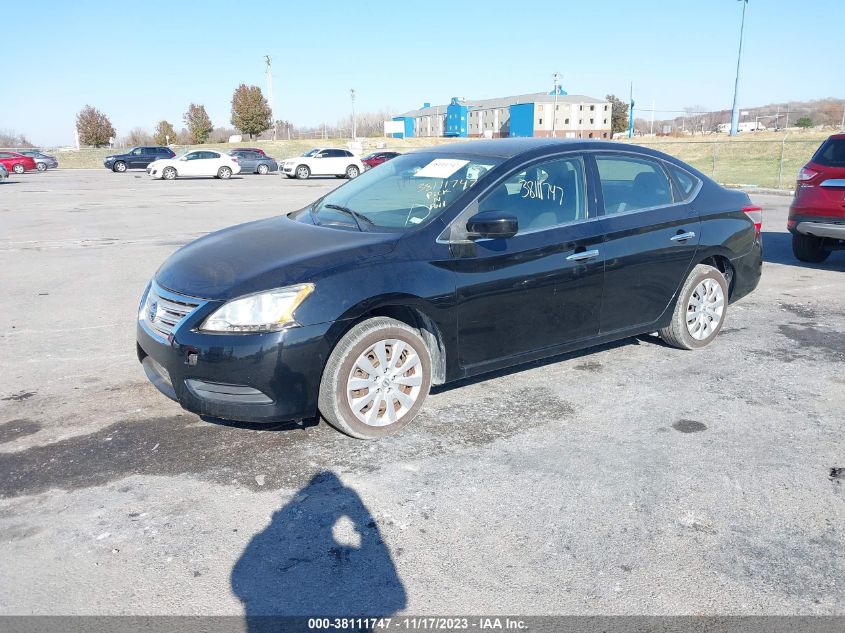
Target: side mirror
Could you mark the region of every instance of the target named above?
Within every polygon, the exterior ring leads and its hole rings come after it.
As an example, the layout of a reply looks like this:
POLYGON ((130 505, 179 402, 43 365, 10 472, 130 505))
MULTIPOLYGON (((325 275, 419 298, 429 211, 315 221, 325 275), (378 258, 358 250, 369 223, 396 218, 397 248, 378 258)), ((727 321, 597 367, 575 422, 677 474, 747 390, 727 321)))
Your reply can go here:
POLYGON ((485 211, 472 216, 467 222, 466 227, 469 239, 490 238, 509 238, 514 236, 518 231, 518 221, 516 217, 499 211, 485 211))

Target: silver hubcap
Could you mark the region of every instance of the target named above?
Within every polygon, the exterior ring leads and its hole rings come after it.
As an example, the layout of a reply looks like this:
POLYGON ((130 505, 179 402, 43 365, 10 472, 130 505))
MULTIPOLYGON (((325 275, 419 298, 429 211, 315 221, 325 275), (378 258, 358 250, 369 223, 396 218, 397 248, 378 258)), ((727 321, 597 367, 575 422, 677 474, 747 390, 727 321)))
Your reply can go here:
POLYGON ((267 173, 268 169, 268 167, 264 165, 260 165, 258 169, 259 174, 261 174, 263 175, 267 173))
POLYGON ((419 355, 409 343, 396 339, 385 339, 377 342, 361 354, 355 362, 348 378, 346 390, 348 404, 359 421, 370 426, 385 426, 401 420, 415 404, 421 392, 423 381, 423 368, 419 355))
POLYGON ((165 179, 173 179, 175 176, 175 170, 172 168, 168 168, 164 171, 163 175, 165 179))
POLYGON ((228 178, 231 173, 229 169, 227 168, 222 168, 220 172, 220 177, 226 179, 224 178, 228 178))
POLYGON ((691 294, 687 308, 686 323, 690 335, 697 340, 703 340, 711 336, 722 320, 724 311, 724 296, 721 285, 715 280, 711 278, 706 278, 697 285, 691 294))
POLYGON ((15 173, 17 173, 19 174, 24 172, 24 168, 20 165, 15 165, 13 169, 15 173))
POLYGON ((347 173, 347 174, 349 178, 353 178, 357 177, 358 173, 359 173, 357 168, 350 168, 347 173))
POLYGON ((305 168, 301 168, 297 171, 297 175, 301 178, 307 178, 308 174, 308 170, 305 168))
POLYGON ((125 164, 121 163, 118 163, 116 167, 117 171, 121 172, 125 171, 126 167, 125 164))

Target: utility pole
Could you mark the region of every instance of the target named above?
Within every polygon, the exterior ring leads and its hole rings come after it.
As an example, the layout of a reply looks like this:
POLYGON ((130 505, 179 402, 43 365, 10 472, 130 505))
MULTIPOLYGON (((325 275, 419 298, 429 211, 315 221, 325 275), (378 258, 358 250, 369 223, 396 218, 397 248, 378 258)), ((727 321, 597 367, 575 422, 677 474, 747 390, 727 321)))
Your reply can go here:
POLYGON ((552 118, 552 138, 556 137, 557 106, 558 96, 558 86, 560 77, 559 73, 555 72, 553 76, 554 96, 554 104, 552 118))
POLYGON ((352 110, 352 140, 354 141, 356 138, 356 127, 355 104, 355 100, 356 92, 354 88, 350 90, 352 110))
POLYGON ((651 120, 650 135, 653 135, 654 133, 655 110, 655 100, 653 99, 651 114, 651 120))
POLYGON ((733 136, 737 135, 739 114, 738 109, 738 92, 740 73, 740 64, 741 60, 744 29, 745 14, 748 0, 739 0, 743 3, 740 36, 739 49, 738 54, 734 96, 731 121, 730 135, 733 136))
POLYGON ((842 119, 840 125, 840 130, 845 130, 845 102, 843 102, 843 112, 842 119))
POLYGON ((277 130, 274 107, 273 89, 272 82, 272 75, 271 58, 269 55, 265 55, 266 67, 266 75, 268 95, 268 100, 271 113, 271 119, 273 130, 273 140, 277 141, 277 130))
POLYGON ((633 84, 631 81, 630 88, 630 100, 629 119, 629 123, 628 138, 631 139, 632 138, 634 123, 634 109, 633 88, 633 84))

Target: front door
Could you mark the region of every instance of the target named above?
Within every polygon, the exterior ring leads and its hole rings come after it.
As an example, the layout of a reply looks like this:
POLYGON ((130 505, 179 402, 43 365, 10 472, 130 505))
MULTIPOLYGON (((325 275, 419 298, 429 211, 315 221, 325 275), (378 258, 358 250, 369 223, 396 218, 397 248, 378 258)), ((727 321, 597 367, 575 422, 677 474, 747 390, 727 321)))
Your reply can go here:
POLYGON ((603 206, 602 229, 607 238, 603 247, 606 258, 604 293, 602 302, 600 330, 601 334, 637 327, 645 327, 656 322, 664 312, 685 279, 698 246, 701 232, 699 216, 681 199, 681 192, 673 189, 670 179, 661 161, 622 153, 602 153, 594 155, 600 184, 598 197, 603 206))
MULTIPOLYGON (((519 224, 518 234, 508 239, 485 239, 453 247, 457 289, 460 362, 468 370, 483 370, 484 365, 530 353, 563 345, 596 335, 598 329, 605 257, 601 251, 601 228, 587 199, 584 158, 572 154, 519 168, 478 201, 477 211, 499 211, 515 216, 519 224)), ((456 221, 467 221, 463 213, 456 221)))

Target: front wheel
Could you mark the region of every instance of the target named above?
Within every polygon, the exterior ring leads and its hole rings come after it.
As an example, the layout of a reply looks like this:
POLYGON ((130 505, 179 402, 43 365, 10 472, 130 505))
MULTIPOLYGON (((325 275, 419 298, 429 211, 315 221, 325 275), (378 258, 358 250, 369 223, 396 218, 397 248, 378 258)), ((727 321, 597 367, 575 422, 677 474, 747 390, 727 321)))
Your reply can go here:
POLYGON ((358 167, 354 165, 349 165, 346 170, 345 175, 347 179, 354 179, 359 175, 360 171, 358 167))
POLYGON ((177 177, 177 173, 175 167, 165 167, 162 173, 162 178, 166 180, 173 180, 177 177))
POLYGON ((120 173, 126 172, 127 168, 126 163, 122 161, 118 161, 114 164, 113 169, 113 171, 120 173))
POLYGON ((727 308, 728 286, 724 276, 719 270, 711 266, 700 264, 695 266, 686 280, 678 296, 670 325, 660 330, 659 334, 666 343, 678 348, 690 350, 704 347, 716 337, 724 322, 727 308))
POLYGON ((47 165, 44 163, 37 163, 36 167, 39 172, 42 172, 47 170, 47 165))
POLYGON ((309 168, 305 165, 301 165, 296 168, 295 173, 297 179, 308 179, 311 173, 309 168))
POLYGON ((13 169, 14 173, 18 174, 22 174, 25 172, 25 168, 22 164, 18 163, 13 166, 13 169))
POLYGON ((412 421, 422 407, 431 385, 431 358, 428 348, 417 330, 402 322, 384 317, 377 317, 361 322, 344 335, 332 351, 325 368, 320 387, 318 406, 320 413, 332 426, 353 437, 361 439, 376 439, 396 432, 412 421))
POLYGON ((792 236, 792 249, 795 256, 799 261, 810 263, 819 263, 825 261, 829 256, 831 251, 823 249, 823 239, 815 236, 794 233, 792 236))
POLYGON ((221 179, 229 179, 232 174, 232 169, 226 166, 223 166, 218 169, 217 177, 221 179))

